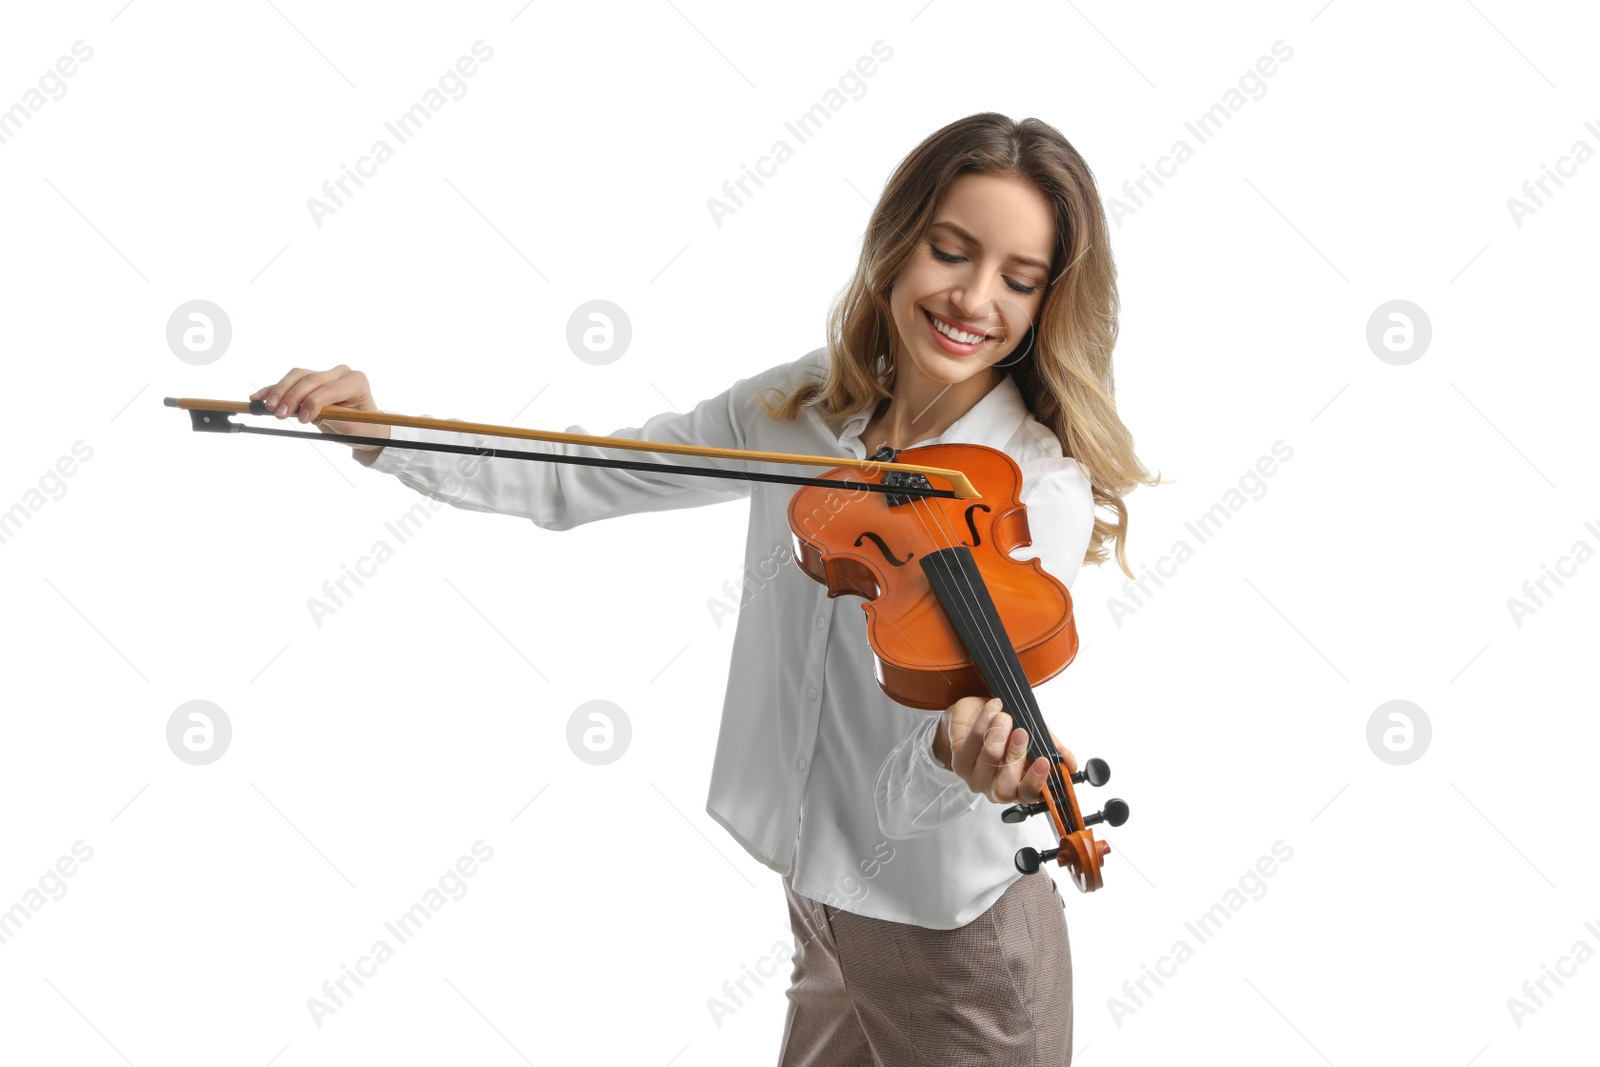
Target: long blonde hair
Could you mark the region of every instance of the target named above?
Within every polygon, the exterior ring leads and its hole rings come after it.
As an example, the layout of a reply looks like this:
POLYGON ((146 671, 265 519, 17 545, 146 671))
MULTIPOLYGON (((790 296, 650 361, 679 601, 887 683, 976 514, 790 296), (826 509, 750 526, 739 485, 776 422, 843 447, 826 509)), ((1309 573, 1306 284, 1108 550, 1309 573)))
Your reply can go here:
POLYGON ((759 401, 773 418, 794 419, 803 408, 816 408, 829 417, 869 412, 893 393, 893 327, 887 291, 917 246, 949 186, 962 174, 977 171, 1018 177, 1033 184, 1053 206, 1057 236, 1049 285, 1042 304, 1031 354, 1009 370, 1033 416, 1055 433, 1065 453, 1087 467, 1095 503, 1115 513, 1115 523, 1097 514, 1084 562, 1099 565, 1108 560, 1107 541, 1112 542, 1121 571, 1133 577, 1124 555, 1129 516, 1123 497, 1137 485, 1160 485, 1135 455, 1132 436, 1115 409, 1112 355, 1118 331, 1119 297, 1104 211, 1089 166, 1059 131, 1035 118, 1017 122, 997 113, 982 113, 952 123, 925 139, 895 168, 870 219, 855 274, 831 310, 828 325, 829 370, 825 378, 759 401))

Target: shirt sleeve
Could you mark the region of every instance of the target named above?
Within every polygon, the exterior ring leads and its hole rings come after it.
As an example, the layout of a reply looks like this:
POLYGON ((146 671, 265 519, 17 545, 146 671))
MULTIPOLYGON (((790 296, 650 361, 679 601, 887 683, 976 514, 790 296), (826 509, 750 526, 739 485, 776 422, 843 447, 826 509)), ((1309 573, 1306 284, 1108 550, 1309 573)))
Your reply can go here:
MULTIPOLYGON (((970 789, 957 773, 940 765, 932 754, 933 732, 943 720, 941 715, 929 713, 889 755, 880 768, 874 790, 881 832, 889 838, 904 839, 930 833, 976 808, 984 798, 970 789)), ((1094 520, 1094 503, 1089 478, 1075 459, 1061 455, 1058 443, 1055 455, 1018 462, 1024 478, 1019 496, 1027 510, 1033 544, 1013 550, 1012 558, 1025 559, 1037 556, 1045 570, 1070 588, 1087 551, 1094 520)))
MULTIPOLYGON (((626 514, 687 508, 749 496, 751 482, 742 478, 729 479, 519 459, 386 447, 376 453, 356 451, 355 459, 374 470, 393 475, 408 487, 461 509, 518 516, 548 530, 565 530, 593 521, 626 514)), ((750 382, 746 379, 689 411, 660 413, 638 426, 611 431, 614 437, 730 449, 744 448, 748 429, 750 382)), ((739 469, 734 461, 650 452, 621 452, 597 447, 392 426, 391 441, 426 441, 593 457, 622 458, 649 462, 739 469)), ((582 426, 568 426, 567 433, 588 434, 582 426)))
POLYGON ((1032 544, 1015 549, 1011 556, 1018 559, 1038 557, 1045 571, 1071 589, 1087 553, 1095 521, 1095 507, 1091 483, 1085 470, 1075 458, 1058 455, 1018 462, 1024 478, 1019 496, 1027 511, 1032 544))
POLYGON ((985 798, 970 789, 960 776, 939 764, 932 754, 934 732, 943 720, 940 714, 930 712, 920 718, 912 731, 890 754, 880 768, 874 789, 880 830, 889 839, 908 839, 928 833, 952 821, 976 807, 985 798))

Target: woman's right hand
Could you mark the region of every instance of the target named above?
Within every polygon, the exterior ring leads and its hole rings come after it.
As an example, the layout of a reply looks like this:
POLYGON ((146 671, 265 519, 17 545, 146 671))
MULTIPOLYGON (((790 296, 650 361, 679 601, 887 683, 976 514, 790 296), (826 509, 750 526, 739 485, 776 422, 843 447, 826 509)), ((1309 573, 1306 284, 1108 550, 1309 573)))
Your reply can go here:
MULTIPOLYGON (((335 405, 374 413, 380 410, 374 402, 366 375, 343 364, 326 371, 317 372, 298 368, 292 369, 276 384, 259 389, 250 395, 250 400, 263 400, 278 419, 294 417, 303 422, 311 421, 323 407, 335 405)), ((315 422, 321 432, 388 438, 391 433, 386 425, 328 419, 315 422)), ((351 445, 358 451, 379 451, 383 446, 367 445, 351 445)))

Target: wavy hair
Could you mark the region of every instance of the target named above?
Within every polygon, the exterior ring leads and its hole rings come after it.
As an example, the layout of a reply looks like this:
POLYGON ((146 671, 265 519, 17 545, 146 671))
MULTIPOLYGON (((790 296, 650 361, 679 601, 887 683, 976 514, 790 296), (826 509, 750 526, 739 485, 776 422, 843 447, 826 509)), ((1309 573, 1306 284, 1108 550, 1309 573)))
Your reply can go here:
POLYGON ((895 337, 888 297, 890 287, 916 249, 950 185, 965 172, 1011 175, 1033 184, 1051 204, 1056 222, 1056 246, 1030 352, 1008 369, 1034 417, 1055 432, 1064 452, 1087 468, 1097 512, 1084 563, 1106 563, 1109 541, 1122 572, 1134 578, 1124 555, 1130 515, 1123 499, 1136 486, 1161 484, 1137 459, 1131 434, 1116 411, 1112 355, 1118 331, 1119 298, 1105 215, 1089 166, 1060 132, 1038 119, 1013 120, 998 113, 982 113, 953 122, 925 139, 896 167, 871 215, 855 273, 829 313, 827 341, 829 367, 826 376, 785 393, 758 396, 763 408, 775 419, 793 419, 805 408, 815 408, 829 418, 872 411, 893 392, 895 337), (1097 514, 1100 507, 1110 509, 1114 522, 1097 514))

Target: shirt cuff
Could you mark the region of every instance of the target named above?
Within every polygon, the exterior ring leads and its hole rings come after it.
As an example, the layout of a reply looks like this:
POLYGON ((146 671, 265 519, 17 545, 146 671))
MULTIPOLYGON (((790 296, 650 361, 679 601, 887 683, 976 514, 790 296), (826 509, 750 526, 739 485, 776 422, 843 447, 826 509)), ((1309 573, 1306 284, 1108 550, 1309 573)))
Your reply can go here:
MULTIPOLYGON (((388 474, 395 474, 409 469, 413 459, 429 454, 419 450, 384 446, 377 450, 352 449, 354 460, 364 466, 388 474)), ((412 427, 400 426, 391 426, 389 436, 390 441, 417 441, 424 440, 422 432, 412 427)))
POLYGON ((875 797, 881 832, 892 839, 907 839, 935 831, 971 811, 985 798, 972 790, 960 776, 939 764, 930 751, 934 732, 943 716, 930 714, 891 752, 880 769, 875 786, 875 797))
POLYGON ((938 786, 959 785, 965 787, 965 781, 953 770, 942 765, 933 754, 934 731, 943 723, 943 715, 930 714, 927 721, 920 723, 912 735, 913 749, 912 757, 918 773, 924 775, 927 781, 938 786))

